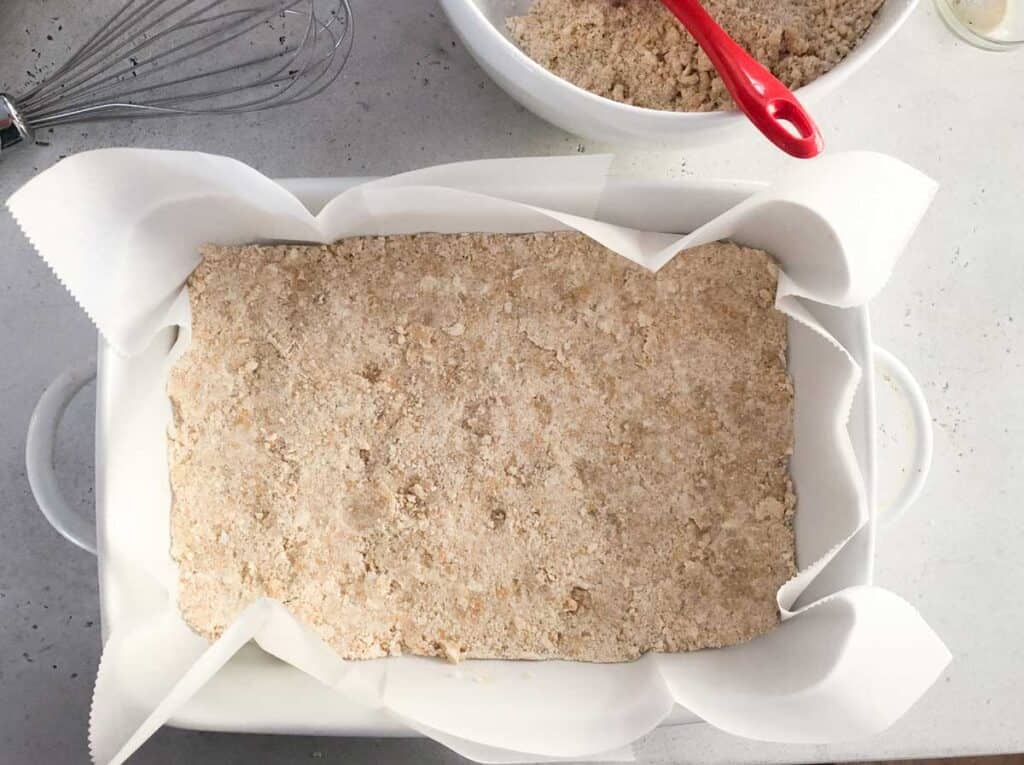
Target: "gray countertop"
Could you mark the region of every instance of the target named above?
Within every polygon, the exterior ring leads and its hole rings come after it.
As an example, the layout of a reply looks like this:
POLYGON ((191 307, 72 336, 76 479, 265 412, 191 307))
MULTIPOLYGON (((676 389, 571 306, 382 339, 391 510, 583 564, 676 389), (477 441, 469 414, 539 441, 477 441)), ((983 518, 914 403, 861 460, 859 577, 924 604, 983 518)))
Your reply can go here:
MULTIPOLYGON (((774 745, 740 740, 702 725, 655 731, 637 747, 641 762, 779 762, 893 758, 1024 751, 1024 629, 1021 503, 1024 454, 1024 371, 1024 207, 1020 199, 1024 166, 1024 54, 987 54, 956 41, 925 0, 906 27, 840 91, 816 107, 830 150, 868 148, 892 153, 940 180, 943 189, 883 294, 872 306, 876 339, 898 354, 925 385, 936 427, 936 464, 921 502, 878 540, 877 581, 914 603, 951 648, 955 661, 917 706, 890 730, 869 740, 823 747, 774 745)), ((273 176, 379 175, 447 161, 485 157, 611 150, 573 138, 538 120, 504 95, 465 54, 433 0, 355 0, 360 29, 349 67, 333 91, 299 109, 222 119, 201 118, 64 128, 42 135, 50 146, 20 148, 0 158, 0 199, 63 155, 107 145, 191 149, 231 155, 273 176)), ((0 759, 10 764, 85 762, 88 708, 100 650, 95 560, 59 538, 38 512, 26 482, 23 453, 27 420, 43 387, 69 363, 94 352, 95 330, 4 213, 0 217, 0 505, 0 759)), ((456 762, 461 759, 432 742, 226 735, 163 730, 134 758, 133 763, 456 762)), ((18 92, 35 66, 61 58, 84 28, 106 14, 115 0, 4 0, 0 9, 0 89, 18 92)), ((725 146, 661 153, 621 152, 616 172, 661 177, 686 174, 769 180, 791 163, 754 135, 725 146)), ((71 406, 60 435, 57 464, 66 491, 86 514, 92 511, 92 388, 71 406)), ((882 446, 900 433, 897 422, 881 434, 882 446)))

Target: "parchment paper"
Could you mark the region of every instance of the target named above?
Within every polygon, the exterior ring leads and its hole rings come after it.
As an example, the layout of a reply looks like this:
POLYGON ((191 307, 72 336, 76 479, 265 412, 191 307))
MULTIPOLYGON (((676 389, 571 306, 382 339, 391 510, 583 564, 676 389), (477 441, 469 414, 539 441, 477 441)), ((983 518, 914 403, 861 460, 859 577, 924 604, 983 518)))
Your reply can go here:
MULTIPOLYGON (((216 643, 209 645, 183 625, 175 604, 176 570, 168 552, 170 495, 166 479, 139 486, 138 512, 124 524, 101 530, 101 556, 133 587, 149 588, 148 604, 107 638, 96 686, 90 730, 92 758, 99 763, 122 763, 249 640, 359 703, 389 711, 407 725, 480 762, 628 757, 628 744, 657 725, 678 702, 722 730, 760 740, 825 743, 879 732, 900 717, 932 683, 951 658, 944 645, 909 604, 878 587, 850 587, 798 608, 793 605, 819 572, 870 521, 865 492, 845 426, 861 370, 814 318, 811 301, 846 307, 864 303, 881 288, 934 194, 935 183, 896 160, 870 153, 836 155, 814 160, 685 237, 620 228, 590 219, 605 188, 609 157, 490 160, 427 169, 366 184, 337 196, 316 217, 279 185, 234 160, 202 154, 114 149, 73 156, 29 182, 7 204, 30 240, 113 346, 127 356, 141 353, 170 325, 182 328, 153 386, 164 386, 167 366, 187 347, 190 321, 184 283, 203 243, 234 244, 274 240, 328 242, 347 236, 420 232, 580 230, 618 253, 654 270, 694 245, 727 238, 774 253, 783 270, 775 305, 789 315, 789 365, 796 389, 796 446, 791 467, 798 494, 796 527, 800 573, 777 593, 783 622, 777 630, 741 646, 676 655, 649 655, 633 663, 605 665, 563 662, 468 661, 455 668, 438 660, 410 657, 344 662, 278 603, 264 599, 251 604, 216 643), (569 207, 545 209, 552 178, 577 190, 569 207)), ((153 447, 165 449, 165 420, 150 428, 153 447)))

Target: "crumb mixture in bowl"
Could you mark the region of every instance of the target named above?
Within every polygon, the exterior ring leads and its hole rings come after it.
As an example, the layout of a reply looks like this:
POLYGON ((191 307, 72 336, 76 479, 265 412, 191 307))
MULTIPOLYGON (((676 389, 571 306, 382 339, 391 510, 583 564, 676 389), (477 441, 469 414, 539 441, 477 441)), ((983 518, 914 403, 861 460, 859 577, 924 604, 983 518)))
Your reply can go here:
MULTIPOLYGON (((601 96, 632 105, 667 111, 711 111, 733 108, 732 100, 709 60, 689 34, 659 0, 537 0, 525 15, 507 19, 508 33, 527 55, 560 77, 601 96)), ((848 55, 868 29, 884 0, 703 0, 705 8, 732 37, 791 89, 800 88, 829 71, 848 55)))
POLYGON ((215 639, 245 605, 260 596, 277 597, 346 659, 412 654, 461 658, 629 660, 649 651, 680 651, 745 642, 778 624, 776 590, 794 573, 793 494, 787 466, 793 439, 793 391, 786 367, 786 317, 773 307, 778 271, 768 254, 725 242, 681 254, 655 275, 577 233, 390 236, 346 239, 332 246, 210 247, 189 281, 193 334, 190 347, 171 372, 169 391, 175 416, 170 438, 172 554, 179 568, 178 603, 189 625, 215 639))

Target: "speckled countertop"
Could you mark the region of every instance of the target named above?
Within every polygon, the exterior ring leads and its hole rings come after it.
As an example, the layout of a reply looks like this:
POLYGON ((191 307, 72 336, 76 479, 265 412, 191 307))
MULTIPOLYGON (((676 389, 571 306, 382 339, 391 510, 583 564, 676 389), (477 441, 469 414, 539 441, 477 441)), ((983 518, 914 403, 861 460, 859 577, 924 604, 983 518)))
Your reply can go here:
MULTIPOLYGON (((928 0, 924 0, 910 22, 877 57, 816 109, 830 149, 871 148, 899 156, 942 182, 942 190, 889 285, 872 307, 876 339, 900 356, 925 385, 936 425, 936 456, 932 476, 919 505, 878 540, 877 581, 913 602, 946 641, 956 658, 943 677, 917 706, 891 730, 870 740, 825 747, 767 745, 739 740, 701 725, 657 731, 642 741, 637 754, 644 763, 708 763, 825 761, 1024 751, 1024 629, 1021 504, 1024 455, 1024 213, 1020 179, 1024 173, 1024 54, 988 54, 969 48, 947 32, 928 0)), ((354 1, 360 31, 347 74, 333 91, 294 114, 279 112, 233 118, 94 125, 45 134, 49 147, 24 148, 0 158, 0 199, 62 155, 97 147, 123 145, 201 150, 231 155, 275 176, 384 174, 440 162, 483 157, 609 150, 563 134, 524 111, 489 81, 457 43, 434 0, 354 1)), ((0 217, 0 508, 0 761, 14 765, 85 762, 88 707, 100 649, 95 561, 60 538, 36 510, 24 473, 24 438, 29 414, 44 385, 69 363, 93 352, 96 332, 4 214, 0 217)), ((140 763, 457 762, 461 759, 432 742, 225 735, 163 730, 132 761, 140 763)), ((85 24, 108 13, 116 0, 4 0, 0 9, 0 89, 20 90, 34 66, 61 57, 85 24)), ((684 174, 769 179, 791 162, 753 135, 727 146, 669 153, 621 153, 617 171, 666 178, 684 174)), ((67 492, 85 512, 92 512, 92 401, 85 394, 73 403, 61 432, 57 466, 67 492)), ((905 426, 883 405, 882 449, 905 437, 905 426)))

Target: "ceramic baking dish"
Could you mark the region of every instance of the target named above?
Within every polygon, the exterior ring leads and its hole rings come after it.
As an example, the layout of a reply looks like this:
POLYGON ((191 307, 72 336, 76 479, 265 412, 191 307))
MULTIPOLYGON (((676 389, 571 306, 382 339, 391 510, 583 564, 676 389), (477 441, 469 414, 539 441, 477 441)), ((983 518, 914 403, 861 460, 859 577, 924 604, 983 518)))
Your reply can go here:
MULTIPOLYGON (((515 99, 539 116, 574 134, 597 141, 645 146, 690 146, 721 141, 724 131, 754 131, 739 112, 680 113, 638 107, 617 102, 594 94, 560 78, 532 60, 509 39, 505 30, 506 18, 526 12, 533 0, 441 0, 441 5, 466 48, 493 80, 515 99)), ((806 105, 811 105, 833 90, 870 59, 901 26, 917 4, 917 0, 887 0, 879 10, 872 25, 856 48, 829 72, 794 93, 806 105)))
MULTIPOLYGON (((56 379, 44 392, 30 422, 27 443, 27 474, 40 509, 55 528, 73 543, 95 554, 100 530, 98 563, 103 637, 134 617, 130 603, 139 601, 135 582, 113 570, 102 554, 104 529, 134 509, 129 477, 137 470, 138 447, 118 424, 142 407, 161 405, 165 392, 143 382, 156 375, 174 338, 174 330, 166 330, 141 354, 128 358, 118 354, 100 338, 97 359, 75 365, 56 379), (51 458, 60 417, 70 400, 94 375, 97 380, 96 419, 96 525, 72 512, 60 493, 51 458)), ((385 713, 352 703, 290 666, 251 645, 242 650, 171 719, 170 725, 199 730, 363 736, 408 736, 417 734, 385 713)), ((847 427, 872 507, 876 497, 874 369, 878 361, 903 393, 913 416, 918 440, 911 464, 903 467, 910 479, 885 517, 893 517, 913 503, 924 481, 930 459, 931 424, 920 388, 901 363, 873 345, 867 308, 842 309, 819 306, 814 310, 821 324, 848 349, 865 374, 853 402, 847 427)), ((687 180, 656 182, 610 182, 595 218, 641 229, 686 233, 762 188, 760 184, 687 180)), ((864 543, 850 546, 818 578, 810 590, 825 592, 837 582, 866 585, 872 581, 873 543, 877 517, 873 516, 864 543)), ((329 199, 366 179, 305 179, 281 182, 314 212, 329 199)), ((679 707, 665 724, 698 723, 698 717, 679 707)))

